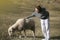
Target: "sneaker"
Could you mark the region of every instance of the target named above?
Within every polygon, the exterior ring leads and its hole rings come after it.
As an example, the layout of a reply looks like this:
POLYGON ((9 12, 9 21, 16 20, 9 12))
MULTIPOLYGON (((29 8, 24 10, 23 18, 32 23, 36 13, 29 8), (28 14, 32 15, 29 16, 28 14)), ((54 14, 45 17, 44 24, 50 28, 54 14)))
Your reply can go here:
POLYGON ((44 40, 51 40, 49 39, 41 39, 44 40))
POLYGON ((46 39, 41 39, 44 40, 46 39))

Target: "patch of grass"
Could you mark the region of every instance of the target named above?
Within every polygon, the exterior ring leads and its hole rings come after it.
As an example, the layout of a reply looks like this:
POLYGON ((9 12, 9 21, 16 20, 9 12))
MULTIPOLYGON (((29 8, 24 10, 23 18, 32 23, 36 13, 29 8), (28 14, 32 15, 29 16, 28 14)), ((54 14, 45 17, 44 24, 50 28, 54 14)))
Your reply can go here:
MULTIPOLYGON (((8 37, 8 34, 7 31, 10 26, 16 22, 17 19, 19 19, 19 18, 23 18, 28 16, 32 14, 35 5, 35 3, 38 4, 38 2, 36 0, 34 1, 34 0, 0 0, 0 40, 20 40, 19 38, 16 37, 16 38, 10 38, 10 37, 8 37)), ((55 4, 53 3, 51 4, 52 3, 48 4, 48 3, 45 3, 45 1, 44 2, 43 1, 41 1, 41 4, 43 4, 47 8, 52 10, 49 10, 49 13, 50 13, 50 36, 51 36, 51 40, 60 40, 60 33, 59 30, 60 30, 60 10, 59 11, 54 9, 54 10, 52 8, 56 8, 54 7, 55 4), (54 5, 53 4, 54 4, 54 5)), ((35 23, 36 23, 36 35, 37 37, 36 37, 36 40, 41 40, 44 37, 42 36, 42 32, 41 32, 41 25, 40 25, 40 20, 38 18, 35 17, 35 18, 33 18, 35 20, 35 23)), ((22 38, 22 40, 33 40, 33 37, 30 38, 30 37, 27 37, 26 39, 25 38, 22 38)), ((31 35, 32 36, 32 34, 31 31, 27 31, 27 36, 30 36, 31 35)), ((39 3, 40 4, 40 2, 39 3)), ((40 1, 40 0, 39 0, 40 1)), ((58 6, 59 6, 59 5, 58 6)), ((24 35, 24 34, 23 34, 24 35)))

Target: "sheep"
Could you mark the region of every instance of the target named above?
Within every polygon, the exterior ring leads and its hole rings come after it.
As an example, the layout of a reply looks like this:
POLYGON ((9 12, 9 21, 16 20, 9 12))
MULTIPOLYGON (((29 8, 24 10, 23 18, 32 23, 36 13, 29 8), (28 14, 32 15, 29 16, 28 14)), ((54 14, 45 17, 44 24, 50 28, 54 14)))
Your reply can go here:
POLYGON ((22 19, 18 19, 15 24, 14 24, 8 28, 8 32, 9 36, 13 36, 12 35, 16 30, 20 32, 20 34, 22 30, 24 30, 25 38, 26 36, 26 31, 25 30, 29 29, 33 31, 33 35, 35 39, 35 21, 33 19, 29 19, 21 18, 22 19))

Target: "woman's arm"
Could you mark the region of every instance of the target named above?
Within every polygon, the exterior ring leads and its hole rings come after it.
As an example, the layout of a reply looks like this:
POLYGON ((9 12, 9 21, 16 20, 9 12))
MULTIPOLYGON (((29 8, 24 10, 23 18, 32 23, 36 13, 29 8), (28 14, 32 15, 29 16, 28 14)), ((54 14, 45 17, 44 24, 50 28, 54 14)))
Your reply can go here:
POLYGON ((28 19, 32 17, 35 17, 35 13, 36 12, 32 13, 33 14, 25 18, 27 18, 28 19))

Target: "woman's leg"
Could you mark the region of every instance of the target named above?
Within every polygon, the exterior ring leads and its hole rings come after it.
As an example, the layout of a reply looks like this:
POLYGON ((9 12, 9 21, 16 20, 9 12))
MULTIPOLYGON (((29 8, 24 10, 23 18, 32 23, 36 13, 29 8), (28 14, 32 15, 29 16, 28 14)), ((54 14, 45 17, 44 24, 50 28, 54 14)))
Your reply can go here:
POLYGON ((41 26, 42 32, 46 40, 47 34, 47 33, 45 25, 45 20, 41 19, 41 26))
POLYGON ((46 19, 45 21, 45 25, 47 34, 46 39, 49 40, 50 36, 49 30, 50 32, 49 27, 50 29, 49 20, 50 19, 46 19))
POLYGON ((44 19, 46 20, 41 19, 41 26, 42 32, 45 38, 44 40, 49 40, 50 37, 49 32, 49 19, 44 19))

